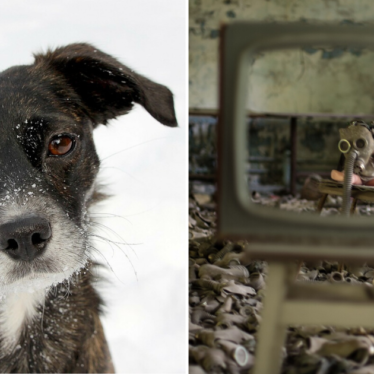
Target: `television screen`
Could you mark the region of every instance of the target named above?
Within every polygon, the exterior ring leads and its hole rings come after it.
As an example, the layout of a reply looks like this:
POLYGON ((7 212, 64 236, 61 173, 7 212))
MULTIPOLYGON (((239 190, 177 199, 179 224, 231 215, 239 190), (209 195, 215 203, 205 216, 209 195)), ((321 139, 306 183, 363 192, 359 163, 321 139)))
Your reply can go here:
POLYGON ((374 217, 371 213, 374 188, 369 181, 374 180, 374 143, 373 136, 374 98, 372 92, 374 78, 371 70, 374 60, 374 27, 345 25, 271 24, 236 22, 222 28, 219 139, 218 147, 219 187, 219 234, 224 238, 245 238, 249 240, 252 256, 288 258, 317 258, 367 261, 374 258, 374 217), (354 195, 363 197, 353 215, 348 214, 353 204, 350 198, 352 190, 354 195), (314 200, 305 200, 302 195, 309 184, 315 194, 314 200), (324 208, 320 212, 317 200, 326 197, 324 208), (296 199, 289 192, 298 193, 296 199))

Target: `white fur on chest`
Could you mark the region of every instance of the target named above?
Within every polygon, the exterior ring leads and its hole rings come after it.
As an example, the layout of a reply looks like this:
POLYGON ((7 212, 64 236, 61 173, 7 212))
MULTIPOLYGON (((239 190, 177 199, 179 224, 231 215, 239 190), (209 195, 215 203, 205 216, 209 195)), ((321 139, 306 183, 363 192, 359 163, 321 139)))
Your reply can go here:
POLYGON ((32 293, 16 293, 7 295, 1 302, 0 311, 0 333, 3 338, 2 348, 13 348, 17 343, 24 324, 31 321, 37 315, 38 311, 37 306, 44 304, 45 292, 46 291, 43 290, 32 293))

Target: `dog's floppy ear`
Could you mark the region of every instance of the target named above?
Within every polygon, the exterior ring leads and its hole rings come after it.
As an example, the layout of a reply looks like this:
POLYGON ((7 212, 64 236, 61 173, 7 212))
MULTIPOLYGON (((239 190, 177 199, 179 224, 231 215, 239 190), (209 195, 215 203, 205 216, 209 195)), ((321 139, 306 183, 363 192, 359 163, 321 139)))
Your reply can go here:
POLYGON ((161 123, 168 126, 177 126, 174 109, 172 94, 168 88, 152 81, 136 73, 113 58, 88 44, 73 44, 42 54, 35 55, 35 64, 47 64, 49 68, 61 73, 67 81, 70 87, 77 93, 81 100, 84 108, 95 124, 105 124, 108 120, 127 113, 131 109, 134 102, 140 104, 157 120, 161 123))

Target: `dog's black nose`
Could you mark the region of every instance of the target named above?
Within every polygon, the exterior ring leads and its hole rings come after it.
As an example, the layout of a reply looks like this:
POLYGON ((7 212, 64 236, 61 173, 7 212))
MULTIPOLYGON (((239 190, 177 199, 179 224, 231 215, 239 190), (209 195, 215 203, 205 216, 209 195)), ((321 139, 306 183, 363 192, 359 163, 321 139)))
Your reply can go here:
POLYGON ((51 236, 51 228, 49 222, 44 218, 36 216, 32 216, 20 219, 0 225, 0 250, 4 251, 15 260, 31 261, 36 257, 42 254, 46 246, 48 240, 51 236))

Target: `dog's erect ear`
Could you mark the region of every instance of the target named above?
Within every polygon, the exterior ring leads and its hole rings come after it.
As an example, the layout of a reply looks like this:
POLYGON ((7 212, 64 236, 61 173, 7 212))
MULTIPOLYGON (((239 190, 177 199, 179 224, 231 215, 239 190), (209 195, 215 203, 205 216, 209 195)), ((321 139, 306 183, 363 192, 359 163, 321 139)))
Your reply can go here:
POLYGON ((152 81, 136 73, 113 58, 90 45, 82 43, 83 44, 73 44, 42 54, 35 55, 35 64, 47 64, 49 68, 61 73, 75 92, 79 95, 85 110, 96 124, 105 124, 108 120, 127 113, 131 109, 134 102, 140 104, 157 120, 161 123, 168 126, 177 126, 174 109, 172 94, 168 88, 152 81))

